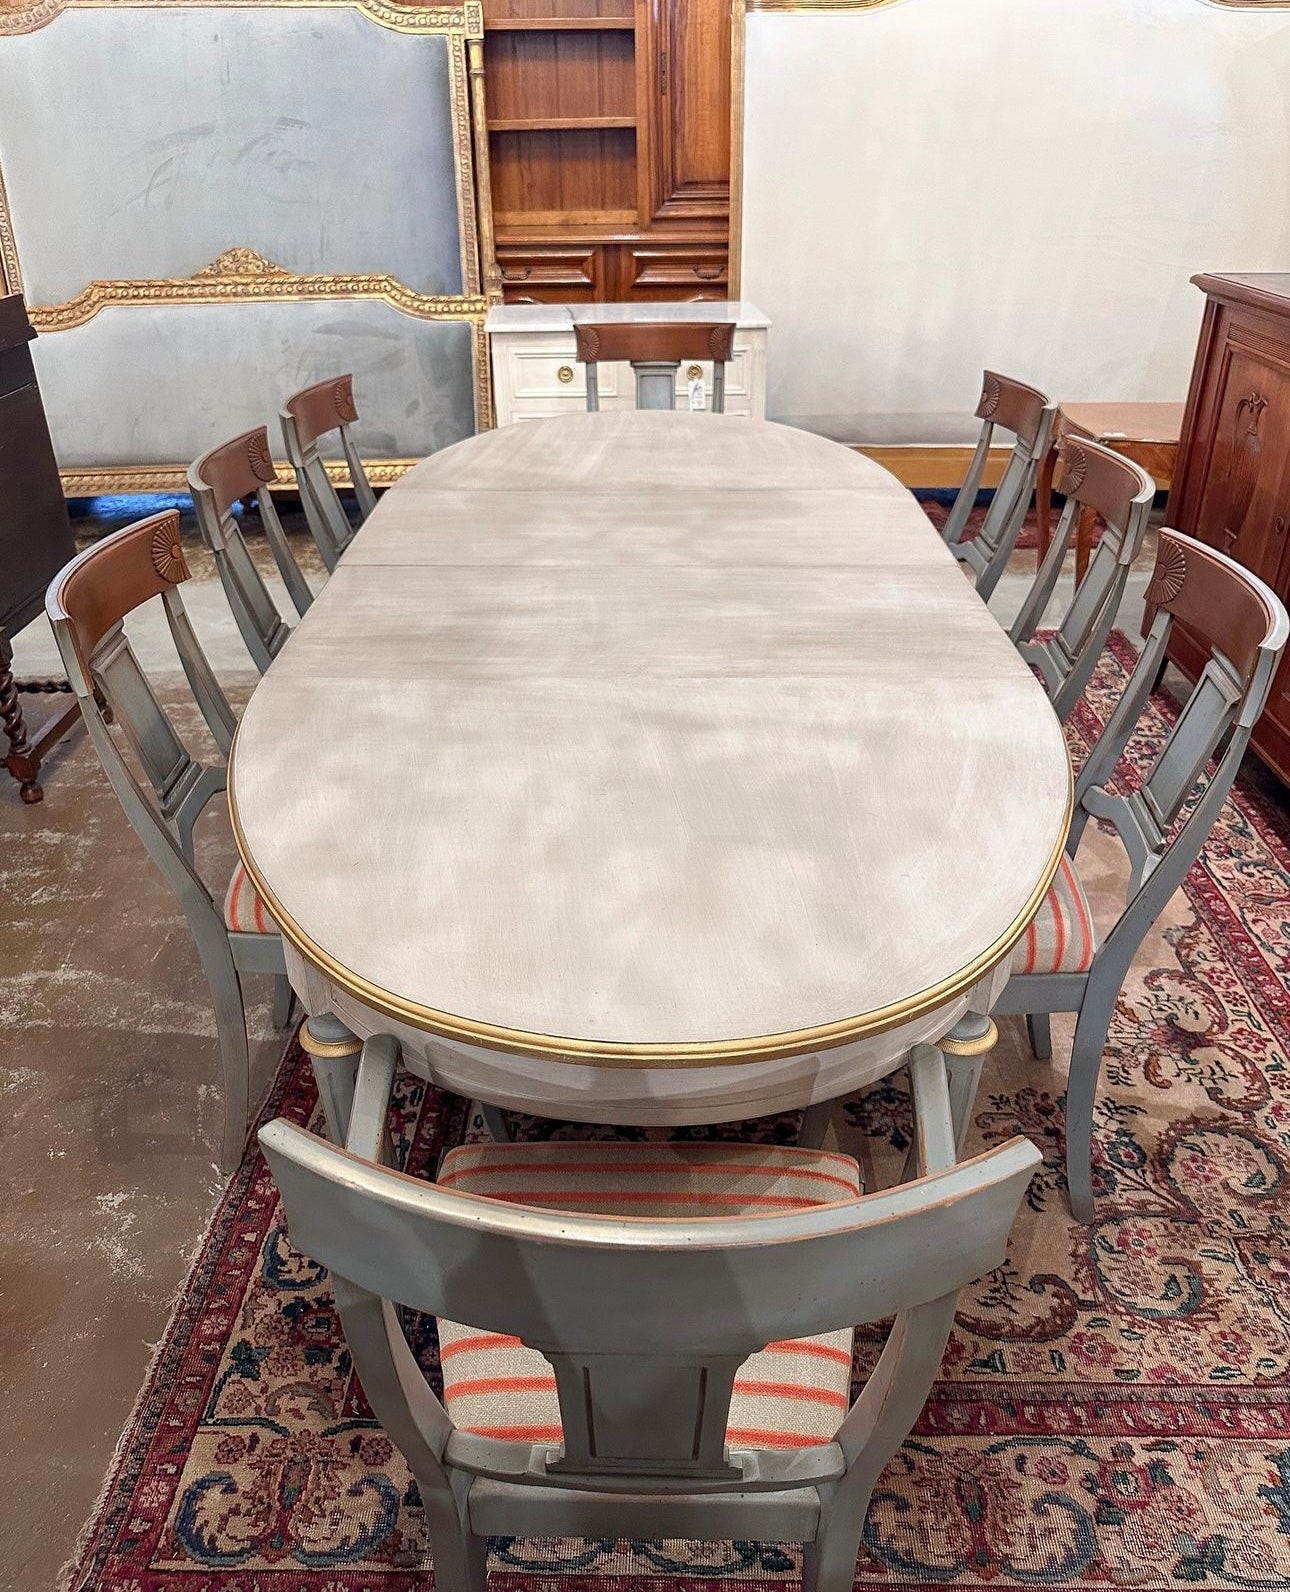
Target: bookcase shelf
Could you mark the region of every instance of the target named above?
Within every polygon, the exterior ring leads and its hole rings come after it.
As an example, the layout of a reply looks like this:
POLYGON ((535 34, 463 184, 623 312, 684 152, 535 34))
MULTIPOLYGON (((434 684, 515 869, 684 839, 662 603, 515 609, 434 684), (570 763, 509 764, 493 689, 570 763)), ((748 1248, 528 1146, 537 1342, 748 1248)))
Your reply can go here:
POLYGON ((731 0, 484 0, 484 101, 488 128, 493 209, 505 295, 514 300, 675 299, 724 296, 728 225, 731 0))
POLYGON ((485 23, 485 33, 528 32, 564 32, 635 31, 635 19, 628 17, 575 17, 529 18, 492 19, 485 23))
POLYGON ((631 128, 636 127, 636 118, 629 116, 576 116, 572 117, 545 117, 493 119, 490 123, 490 130, 496 133, 512 132, 567 131, 584 129, 631 128))

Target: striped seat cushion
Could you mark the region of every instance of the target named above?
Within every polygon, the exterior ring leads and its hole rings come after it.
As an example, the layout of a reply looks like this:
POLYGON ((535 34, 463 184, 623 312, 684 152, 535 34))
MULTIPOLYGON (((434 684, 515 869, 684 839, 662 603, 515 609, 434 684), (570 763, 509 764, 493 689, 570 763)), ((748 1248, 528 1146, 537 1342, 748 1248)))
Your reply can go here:
POLYGON ((227 928, 232 932, 269 934, 278 932, 243 864, 239 862, 232 875, 224 901, 224 917, 227 928))
MULTIPOLYGON (((461 1146, 445 1155, 438 1181, 440 1186, 526 1205, 613 1216, 696 1218, 775 1213, 858 1198, 861 1188, 858 1164, 850 1156, 820 1151, 745 1145, 563 1143, 461 1146)), ((736 1381, 727 1430, 727 1443, 740 1447, 793 1448, 830 1442, 848 1406, 853 1332, 848 1328, 810 1338, 774 1343, 745 1362, 736 1381)), ((514 1441, 559 1442, 563 1435, 550 1362, 518 1340, 440 1319, 438 1326, 446 1405, 453 1422, 463 1430, 514 1441)))
POLYGON ((1096 948, 1096 935, 1086 896, 1071 859, 1063 854, 1056 876, 1038 911, 1013 952, 1011 970, 1013 975, 1082 972, 1090 968, 1096 948))

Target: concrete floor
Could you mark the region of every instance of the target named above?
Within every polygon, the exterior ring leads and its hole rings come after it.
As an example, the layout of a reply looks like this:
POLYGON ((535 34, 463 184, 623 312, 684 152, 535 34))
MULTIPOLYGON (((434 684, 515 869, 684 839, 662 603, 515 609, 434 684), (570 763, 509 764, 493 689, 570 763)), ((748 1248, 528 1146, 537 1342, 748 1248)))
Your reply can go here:
MULTIPOLYGON (((222 1183, 215 1162, 221 1118, 217 1057, 208 995, 184 920, 111 796, 83 733, 77 733, 51 758, 43 804, 24 808, 7 777, 0 781, 0 857, 7 916, 0 933, 0 1009, 4 1038, 0 1066, 0 1151, 7 1174, 0 1256, 0 1404, 7 1416, 0 1442, 0 1586, 27 1589, 51 1587, 88 1513, 222 1183)), ((244 700, 257 679, 230 618, 221 589, 188 521, 185 543, 194 577, 183 592, 196 629, 231 697, 244 700)), ((159 612, 133 627, 135 645, 152 677, 179 695, 181 677, 159 612)), ((268 979, 251 980, 257 1081, 267 1085, 283 1045, 268 1023, 268 979)), ((199 853, 203 875, 221 888, 235 861, 225 813, 205 818, 199 853)), ((59 674, 57 653, 42 618, 18 639, 16 665, 20 678, 59 674)), ((1021 553, 991 605, 1005 623, 1016 611, 1033 576, 1034 554, 1021 553)), ((1146 554, 1122 610, 1121 626, 1136 636, 1151 557, 1146 554)), ((24 708, 36 724, 58 699, 24 694, 24 708)), ((298 530, 292 536, 313 578, 321 576, 311 546, 298 530)), ((252 543, 267 574, 272 565, 259 538, 252 543)), ((185 708, 185 726, 196 731, 197 713, 185 708)))

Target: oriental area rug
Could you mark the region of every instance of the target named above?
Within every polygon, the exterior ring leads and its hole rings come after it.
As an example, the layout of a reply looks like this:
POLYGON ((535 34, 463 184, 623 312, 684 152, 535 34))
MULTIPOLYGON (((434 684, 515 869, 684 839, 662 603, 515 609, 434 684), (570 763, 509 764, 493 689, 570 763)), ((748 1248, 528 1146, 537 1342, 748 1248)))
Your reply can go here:
MULTIPOLYGON (((970 1149, 1023 1132, 1045 1152, 1001 1269, 965 1292, 941 1377, 912 1434, 876 1486, 855 1579, 858 1588, 1290 1588, 1290 824, 1275 795, 1239 785, 1205 851, 1131 971, 1111 1026, 1095 1135, 1097 1219, 1087 1230, 1070 1219, 1061 1167, 1064 1067, 1071 1031, 1054 1022, 1054 1063, 1031 1060, 1020 1023, 1008 1022, 984 1073, 970 1149)), ((324 1273, 291 1249, 265 1162, 253 1150, 226 1189, 64 1583, 78 1592, 407 1592, 434 1584, 417 1496, 402 1458, 372 1419, 350 1365, 324 1273)), ((630 1592, 792 1588, 801 1568, 798 1544, 493 1539, 490 1562, 495 1592, 630 1592)), ((442 1146, 483 1133, 470 1104, 403 1079, 392 1128, 409 1170, 430 1177, 442 1146)), ((899 1075, 837 1112, 840 1142, 863 1160, 871 1186, 896 1174, 908 1141, 908 1106, 899 1075)), ((1120 689, 1133 652, 1118 635, 1070 732, 1077 763, 1120 689)), ((1080 853, 1095 915, 1105 928, 1124 883, 1110 839, 1091 830, 1080 853)), ((316 1111, 310 1069, 293 1041, 267 1109, 303 1123, 316 1111)), ((798 1122, 790 1116, 687 1134, 790 1141, 798 1122)), ((412 1319, 408 1334, 432 1382, 439 1377, 433 1323, 412 1319)), ((520 1119, 522 1137, 634 1135, 520 1119)), ((875 1359, 882 1332, 866 1328, 856 1343, 857 1384, 875 1359)), ((1173 704, 1155 697, 1145 737, 1166 734, 1173 704)))

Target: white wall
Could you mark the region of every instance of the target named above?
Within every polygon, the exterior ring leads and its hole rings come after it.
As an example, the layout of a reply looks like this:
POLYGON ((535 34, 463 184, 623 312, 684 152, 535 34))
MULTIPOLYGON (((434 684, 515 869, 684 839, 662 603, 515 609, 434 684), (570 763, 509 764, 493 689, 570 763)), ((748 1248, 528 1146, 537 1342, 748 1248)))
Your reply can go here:
POLYGON ((898 443, 968 441, 982 366, 991 365, 1068 399, 1183 399, 1203 303, 1188 277, 1201 270, 1290 269, 1290 10, 1232 10, 1195 0, 906 0, 889 8, 850 14, 752 14, 747 22, 742 295, 771 316, 768 414, 842 440, 898 443))

